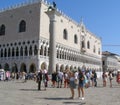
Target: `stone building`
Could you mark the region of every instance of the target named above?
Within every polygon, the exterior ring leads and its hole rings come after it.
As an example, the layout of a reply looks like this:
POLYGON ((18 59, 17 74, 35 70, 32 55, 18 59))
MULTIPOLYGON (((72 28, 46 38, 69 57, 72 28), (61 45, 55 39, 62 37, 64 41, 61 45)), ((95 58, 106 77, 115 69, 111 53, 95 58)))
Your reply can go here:
POLYGON ((103 71, 110 72, 108 71, 112 71, 117 72, 117 71, 120 67, 120 56, 116 54, 106 51, 105 51, 103 52, 102 53, 102 63, 103 71))
POLYGON ((102 70, 102 64, 101 57, 102 59, 101 51, 102 53, 101 43, 101 39, 89 31, 85 26, 82 21, 79 23, 76 22, 57 9, 56 8, 56 12, 61 15, 56 16, 56 27, 50 26, 50 19, 46 12, 50 4, 43 0, 33 0, 33 1, 9 7, 9 8, 1 10, 0 13, 0 68, 14 72, 22 71, 29 72, 34 72, 40 69, 44 68, 48 69, 49 65, 49 56, 51 48, 49 47, 50 39, 50 27, 55 28, 54 33, 56 38, 55 40, 56 46, 55 52, 56 50, 55 61, 55 69, 58 70, 63 70, 67 68, 74 69, 82 68, 86 69, 97 70, 102 70))

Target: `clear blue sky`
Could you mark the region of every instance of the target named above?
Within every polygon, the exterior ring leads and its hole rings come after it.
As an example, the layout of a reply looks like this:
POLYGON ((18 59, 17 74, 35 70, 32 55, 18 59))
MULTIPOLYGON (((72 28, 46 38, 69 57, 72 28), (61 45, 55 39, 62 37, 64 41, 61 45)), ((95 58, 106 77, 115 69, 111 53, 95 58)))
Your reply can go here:
MULTIPOLYGON (((83 17, 83 21, 87 29, 96 35, 102 38, 102 45, 103 51, 109 51, 113 53, 119 54, 120 55, 120 4, 120 0, 46 0, 49 2, 55 1, 57 5, 57 8, 61 10, 64 13, 73 19, 78 22, 80 22, 81 17, 83 17), (109 45, 110 46, 105 46, 105 45, 109 45), (119 45, 119 46, 117 46, 115 45, 119 45)), ((3 8, 5 8, 11 5, 17 4, 22 2, 29 1, 27 0, 0 0, 0 9, 3 8)))

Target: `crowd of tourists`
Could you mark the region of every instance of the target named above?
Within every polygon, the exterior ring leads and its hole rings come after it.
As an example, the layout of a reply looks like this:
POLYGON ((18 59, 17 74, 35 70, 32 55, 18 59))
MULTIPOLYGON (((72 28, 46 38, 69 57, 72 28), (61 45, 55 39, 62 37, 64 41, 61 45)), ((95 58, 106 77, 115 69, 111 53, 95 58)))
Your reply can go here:
MULTIPOLYGON (((24 84, 27 80, 31 79, 35 81, 38 85, 38 89, 39 91, 44 90, 48 87, 48 82, 51 82, 49 83, 52 88, 70 88, 71 95, 70 99, 74 99, 75 93, 75 88, 77 88, 78 94, 78 98, 82 100, 84 100, 85 93, 84 92, 84 88, 95 87, 97 87, 97 74, 95 70, 83 70, 85 69, 71 70, 67 69, 63 71, 52 71, 54 72, 50 75, 48 75, 48 71, 45 69, 41 70, 40 70, 35 73, 18 72, 18 73, 11 72, 11 73, 8 71, 5 72, 5 81, 14 80, 21 80, 24 84), (41 89, 42 88, 44 89, 41 89)), ((108 71, 110 72, 103 72, 102 77, 103 83, 103 87, 106 87, 109 80, 110 87, 112 87, 112 82, 114 77, 116 77, 116 81, 119 85, 120 83, 120 72, 119 70, 115 76, 112 71, 108 71)))
POLYGON ((38 89, 39 90, 41 90, 41 84, 43 80, 44 86, 44 90, 46 90, 46 87, 49 85, 47 85, 49 80, 50 82, 51 80, 51 87, 56 88, 70 88, 71 94, 71 95, 70 99, 74 99, 74 92, 75 94, 74 89, 77 88, 78 90, 78 98, 82 99, 83 101, 84 99, 84 87, 86 88, 90 87, 90 85, 94 87, 97 87, 97 73, 94 71, 87 70, 87 71, 79 69, 78 71, 74 70, 71 70, 67 69, 63 71, 53 71, 52 75, 50 76, 52 77, 49 77, 46 69, 38 71, 37 77, 38 89))
POLYGON ((114 77, 116 77, 116 81, 119 85, 120 83, 120 69, 119 71, 118 69, 117 74, 113 73, 113 71, 106 72, 104 71, 102 75, 103 83, 103 87, 106 87, 109 80, 110 84, 110 87, 112 87, 112 82, 114 77))

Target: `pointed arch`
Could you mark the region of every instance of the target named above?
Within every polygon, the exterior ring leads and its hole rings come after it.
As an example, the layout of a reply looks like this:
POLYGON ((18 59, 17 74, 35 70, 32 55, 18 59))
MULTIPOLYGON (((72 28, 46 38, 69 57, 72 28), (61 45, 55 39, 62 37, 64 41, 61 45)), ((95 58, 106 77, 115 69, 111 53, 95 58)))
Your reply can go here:
POLYGON ((47 68, 47 63, 45 62, 44 61, 41 65, 41 69, 43 70, 47 68))
POLYGON ((26 72, 27 74, 26 64, 24 63, 22 63, 20 68, 20 72, 26 72))
POLYGON ((13 72, 17 73, 18 72, 18 68, 16 63, 15 62, 12 66, 12 68, 11 72, 13 72))
POLYGON ((36 71, 36 67, 34 63, 33 62, 30 66, 29 71, 29 73, 35 73, 36 71))
POLYGON ((26 30, 26 22, 23 20, 21 20, 19 24, 19 32, 25 32, 26 30))
POLYGON ((6 71, 10 71, 9 64, 7 62, 4 66, 4 70, 6 71))

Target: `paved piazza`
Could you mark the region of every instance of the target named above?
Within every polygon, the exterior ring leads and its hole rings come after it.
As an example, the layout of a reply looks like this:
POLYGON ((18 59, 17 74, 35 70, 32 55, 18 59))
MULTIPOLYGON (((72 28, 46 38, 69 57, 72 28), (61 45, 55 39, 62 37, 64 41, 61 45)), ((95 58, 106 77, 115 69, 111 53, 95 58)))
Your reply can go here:
POLYGON ((113 87, 111 89, 108 82, 107 87, 102 87, 102 81, 100 80, 98 80, 98 86, 97 88, 91 87, 87 89, 85 89, 85 100, 83 100, 77 99, 77 89, 75 89, 75 100, 69 99, 70 95, 70 91, 69 88, 51 88, 50 84, 46 91, 38 91, 37 88, 37 84, 36 82, 31 80, 27 81, 27 83, 23 83, 19 80, 20 81, 12 81, 6 82, 0 81, 0 105, 120 105, 120 85, 117 84, 114 79, 113 87))

